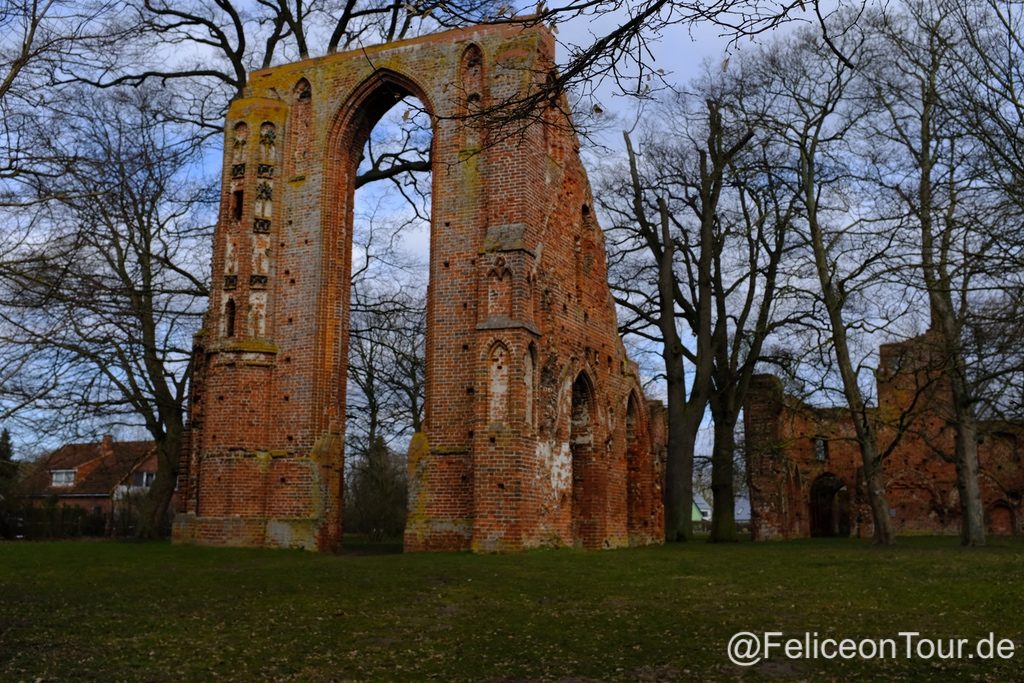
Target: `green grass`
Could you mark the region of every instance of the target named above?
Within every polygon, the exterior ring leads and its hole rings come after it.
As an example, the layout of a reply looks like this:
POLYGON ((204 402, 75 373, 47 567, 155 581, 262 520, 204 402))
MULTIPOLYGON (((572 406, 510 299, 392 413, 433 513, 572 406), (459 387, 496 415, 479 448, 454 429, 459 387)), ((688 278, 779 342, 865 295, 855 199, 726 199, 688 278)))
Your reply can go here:
POLYGON ((962 550, 953 538, 903 538, 898 548, 881 550, 856 540, 832 540, 715 546, 706 543, 608 552, 542 551, 500 556, 460 554, 368 554, 327 556, 300 552, 201 548, 155 543, 66 542, 0 544, 0 681, 361 680, 953 680, 1022 680, 1024 669, 1024 540, 998 540, 985 549, 962 550), (741 630, 847 637, 895 637, 899 631, 915 630, 932 637, 977 637, 992 633, 1016 641, 1017 655, 1009 661, 787 661, 777 657, 748 669, 730 664, 724 652, 729 636, 741 630))

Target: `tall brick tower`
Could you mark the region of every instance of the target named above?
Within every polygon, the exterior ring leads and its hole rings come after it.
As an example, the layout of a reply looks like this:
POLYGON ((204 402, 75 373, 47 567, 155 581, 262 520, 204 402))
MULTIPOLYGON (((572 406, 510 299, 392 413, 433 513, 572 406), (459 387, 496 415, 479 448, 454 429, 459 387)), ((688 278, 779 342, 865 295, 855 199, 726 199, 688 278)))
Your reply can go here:
POLYGON ((221 211, 214 243, 212 292, 207 322, 196 343, 189 446, 180 483, 186 504, 174 523, 179 542, 337 549, 340 539, 354 174, 370 129, 395 102, 411 94, 423 103, 433 119, 433 189, 427 348, 425 428, 413 438, 409 454, 410 508, 405 537, 406 550, 457 549, 500 551, 547 545, 609 547, 656 542, 662 537, 661 493, 643 393, 616 331, 615 309, 607 286, 603 238, 563 102, 548 103, 513 136, 494 136, 466 114, 519 98, 544 81, 553 68, 554 42, 548 30, 507 25, 468 28, 254 72, 244 98, 234 101, 227 116, 221 211))

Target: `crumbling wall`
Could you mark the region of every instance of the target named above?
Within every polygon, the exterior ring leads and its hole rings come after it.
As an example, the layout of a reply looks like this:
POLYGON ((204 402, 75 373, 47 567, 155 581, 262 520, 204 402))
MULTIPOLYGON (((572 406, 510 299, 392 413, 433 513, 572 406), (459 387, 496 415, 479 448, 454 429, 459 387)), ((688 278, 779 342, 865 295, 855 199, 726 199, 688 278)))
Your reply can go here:
MULTIPOLYGON (((745 407, 745 426, 748 449, 748 473, 752 511, 752 528, 755 539, 798 538, 814 535, 814 485, 824 477, 835 477, 845 484, 850 500, 843 512, 851 536, 871 537, 872 519, 863 480, 861 458, 850 416, 844 409, 817 409, 784 394, 780 380, 769 375, 755 376, 745 407)), ((955 466, 950 459, 954 448, 948 387, 933 363, 934 346, 925 335, 906 342, 882 346, 876 378, 878 383, 878 407, 870 414, 877 428, 880 449, 886 449, 900 430, 902 434, 883 466, 887 496, 897 534, 958 534, 960 515, 955 466)), ((1024 483, 1024 423, 981 422, 979 450, 982 498, 990 534, 1020 534, 1024 483)))

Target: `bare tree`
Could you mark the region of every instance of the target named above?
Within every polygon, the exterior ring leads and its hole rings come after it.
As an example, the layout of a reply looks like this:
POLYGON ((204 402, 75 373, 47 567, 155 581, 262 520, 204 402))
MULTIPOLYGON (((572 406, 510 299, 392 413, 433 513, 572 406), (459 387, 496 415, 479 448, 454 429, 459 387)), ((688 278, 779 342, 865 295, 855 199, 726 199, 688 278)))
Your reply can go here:
POLYGON ((1020 134, 1024 121, 1024 10, 1018 3, 1003 0, 982 0, 978 2, 963 0, 949 0, 941 5, 956 27, 958 43, 950 56, 955 65, 951 78, 959 104, 957 110, 987 151, 988 163, 976 170, 992 185, 999 187, 1008 200, 1024 208, 1024 188, 1019 180, 1024 177, 1024 140, 1020 134))
POLYGON ((944 398, 934 406, 953 428, 953 449, 931 440, 933 450, 955 464, 961 508, 961 542, 966 545, 984 545, 984 518, 980 494, 977 446, 981 419, 985 414, 1006 417, 1015 403, 1001 395, 1005 387, 1014 395, 1022 367, 1021 354, 1002 338, 1021 327, 1020 306, 1015 302, 1022 287, 1019 256, 1021 207, 1014 140, 1001 140, 996 132, 1011 130, 1018 116, 1012 103, 1016 97, 1014 80, 1020 51, 1014 40, 1013 20, 996 20, 998 5, 982 3, 970 6, 939 0, 932 2, 906 2, 871 17, 878 50, 888 58, 876 61, 866 75, 864 92, 878 112, 864 134, 872 138, 876 153, 869 159, 873 182, 889 207, 879 215, 908 237, 903 249, 918 256, 903 282, 927 295, 930 329, 917 341, 944 398), (998 39, 990 32, 1000 25, 998 39), (998 115, 991 106, 1000 101, 998 115))
MULTIPOLYGON (((827 342, 821 355, 812 355, 812 360, 824 360, 837 366, 843 401, 849 411, 860 452, 869 503, 872 511, 874 543, 890 546, 895 540, 886 496, 882 461, 898 445, 901 429, 887 447, 879 443, 877 417, 860 386, 861 375, 870 370, 854 359, 859 330, 875 331, 892 321, 885 315, 858 315, 852 309, 871 293, 886 295, 879 286, 898 257, 891 256, 895 233, 876 230, 874 223, 861 217, 860 189, 853 181, 851 141, 860 118, 850 93, 860 73, 827 49, 816 32, 804 31, 787 40, 777 41, 752 56, 746 66, 756 81, 759 95, 740 105, 757 114, 779 137, 780 144, 787 150, 786 166, 792 166, 795 190, 800 199, 802 219, 793 225, 807 243, 807 252, 818 286, 815 296, 823 308, 825 320, 820 321, 827 342)), ((857 55, 859 64, 869 60, 863 34, 856 26, 846 25, 836 32, 845 52, 857 55)))
POLYGON ((692 493, 694 439, 709 405, 715 420, 713 541, 735 539, 733 469, 736 424, 749 381, 767 338, 787 320, 774 318, 781 262, 786 251, 784 237, 795 212, 795 198, 772 173, 764 144, 751 145, 755 131, 741 120, 726 123, 722 105, 736 93, 710 80, 697 94, 673 99, 671 109, 682 113, 660 117, 658 130, 645 139, 643 156, 635 153, 628 135, 629 180, 602 194, 606 214, 613 216, 609 245, 617 301, 629 313, 623 329, 662 343, 669 393, 669 457, 666 496, 667 539, 688 535, 692 493), (687 396, 684 362, 694 368, 687 396), (678 126, 674 136, 665 137, 666 124, 678 126), (679 324, 684 323, 690 346, 684 344, 679 324))
POLYGON ((950 12, 961 40, 952 54, 955 109, 983 150, 971 169, 985 189, 985 205, 990 218, 973 226, 980 233, 986 233, 986 272, 999 280, 999 285, 978 296, 965 323, 967 356, 985 360, 974 373, 981 400, 979 411, 995 418, 1014 418, 1024 414, 1024 396, 1019 388, 1024 384, 1024 359, 1016 342, 1024 328, 1024 311, 1021 306, 1023 256, 1018 248, 1021 242, 1015 230, 1024 209, 1024 143, 1020 132, 1024 125, 1024 12, 1018 3, 1001 0, 968 1, 950 0, 942 6, 950 12))
POLYGON ((142 522, 144 535, 158 534, 176 484, 192 335, 198 329, 207 293, 203 254, 212 229, 207 221, 210 197, 193 176, 196 148, 182 142, 181 133, 155 115, 163 105, 160 94, 145 89, 80 103, 53 117, 53 136, 36 141, 51 159, 74 160, 61 166, 62 174, 38 174, 31 181, 37 199, 47 201, 33 210, 39 217, 30 235, 0 264, 0 354, 18 367, 3 385, 3 405, 28 405, 32 409, 17 411, 15 419, 47 434, 89 432, 100 420, 145 428, 156 443, 160 466, 142 522))
POLYGON ((420 430, 423 417, 424 395, 425 299, 421 292, 403 289, 392 292, 361 292, 353 310, 350 349, 347 440, 352 447, 349 452, 357 456, 380 440, 388 447, 420 430))
POLYGON ((620 330, 660 345, 667 389, 668 451, 665 493, 665 536, 667 541, 683 541, 692 537, 693 464, 695 439, 707 405, 711 365, 709 326, 701 324, 710 318, 710 298, 703 295, 710 286, 710 253, 699 259, 696 268, 699 285, 689 293, 698 293, 694 298, 689 297, 680 283, 680 266, 668 201, 647 175, 642 175, 629 133, 624 133, 628 163, 628 178, 617 183, 609 194, 601 193, 598 200, 612 221, 608 229, 611 283, 619 307, 627 313, 620 330), (687 319, 692 329, 700 329, 692 348, 685 346, 677 324, 680 317, 687 319), (685 365, 689 361, 696 375, 687 391, 685 365))
POLYGON ((368 534, 374 539, 399 535, 404 527, 407 498, 405 460, 400 444, 414 432, 420 430, 423 416, 425 313, 423 297, 406 291, 386 293, 361 292, 357 310, 353 312, 350 351, 346 438, 346 529, 368 534))
MULTIPOLYGON (((720 203, 716 217, 713 280, 714 311, 712 389, 709 404, 714 425, 712 457, 713 508, 710 540, 714 542, 736 541, 735 517, 734 460, 737 447, 736 428, 751 380, 759 363, 763 360, 766 341, 802 319, 807 313, 782 303, 791 295, 782 265, 790 254, 789 240, 798 205, 796 196, 782 179, 770 137, 763 132, 760 138, 742 117, 728 125, 719 108, 708 99, 708 148, 723 150, 727 145, 752 142, 722 169, 723 181, 730 189, 728 201, 720 203)), ((733 103, 738 92, 730 85, 721 100, 733 103)))
POLYGON ((964 344, 964 323, 970 309, 976 271, 971 265, 972 255, 980 253, 967 215, 973 181, 970 158, 973 153, 971 137, 952 106, 953 51, 960 38, 952 20, 938 3, 906 3, 901 10, 882 13, 874 27, 889 58, 879 62, 869 76, 874 92, 874 101, 882 113, 870 134, 877 136, 879 147, 888 146, 894 153, 877 155, 875 181, 890 194, 899 210, 892 220, 912 226, 917 232, 916 250, 920 257, 917 272, 929 300, 931 353, 936 371, 942 373, 950 393, 951 419, 955 426, 955 451, 951 457, 956 466, 962 512, 961 541, 964 545, 983 545, 986 539, 979 483, 977 397, 964 344))
MULTIPOLYGON (((16 182, 22 177, 43 171, 39 166, 41 152, 32 144, 39 126, 37 112, 50 100, 49 75, 54 63, 67 58, 81 39, 100 29, 103 8, 84 4, 54 0, 9 0, 0 7, 0 207, 33 201, 21 194, 22 187, 16 182)), ((52 171, 52 160, 45 160, 48 170, 52 171)))
MULTIPOLYGON (((611 28, 588 32, 588 41, 561 40, 561 48, 566 57, 558 69, 545 74, 527 94, 494 105, 482 113, 492 127, 517 129, 519 122, 538 119, 538 112, 557 101, 562 93, 571 92, 578 98, 596 107, 597 92, 610 83, 614 92, 647 99, 660 91, 674 91, 671 75, 656 64, 657 45, 695 27, 714 26, 734 42, 767 33, 793 21, 818 27, 824 41, 838 57, 848 62, 850 57, 841 52, 829 31, 827 19, 846 5, 862 7, 863 1, 822 3, 817 0, 790 2, 765 2, 761 0, 718 0, 708 3, 685 0, 642 0, 632 3, 596 3, 589 0, 566 0, 549 2, 542 0, 531 14, 516 15, 511 5, 500 5, 493 16, 484 15, 483 20, 527 25, 544 24, 556 29, 572 22, 591 22, 611 28)), ((481 21, 481 15, 455 12, 460 19, 474 23, 481 21)))
POLYGON ((347 0, 343 2, 287 0, 233 0, 170 2, 166 0, 120 0, 109 5, 111 19, 108 32, 82 42, 74 57, 56 65, 54 75, 58 80, 87 83, 100 88, 138 85, 152 81, 167 85, 180 84, 181 104, 171 111, 205 129, 207 134, 218 134, 228 101, 243 94, 250 70, 375 44, 391 42, 489 15, 495 4, 492 0, 466 0, 455 5, 430 1, 423 3, 385 2, 381 0, 347 0))

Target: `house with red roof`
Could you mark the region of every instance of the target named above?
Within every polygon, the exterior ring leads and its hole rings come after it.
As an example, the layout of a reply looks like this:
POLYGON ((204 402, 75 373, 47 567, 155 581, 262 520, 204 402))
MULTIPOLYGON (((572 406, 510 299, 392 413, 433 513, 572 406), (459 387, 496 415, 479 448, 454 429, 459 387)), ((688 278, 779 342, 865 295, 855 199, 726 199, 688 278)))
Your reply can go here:
POLYGON ((148 490, 155 477, 158 465, 155 444, 151 441, 131 441, 117 442, 108 434, 99 442, 64 445, 37 462, 20 486, 25 504, 34 508, 49 506, 80 508, 94 519, 102 518, 105 533, 113 532, 120 516, 131 508, 148 490))

